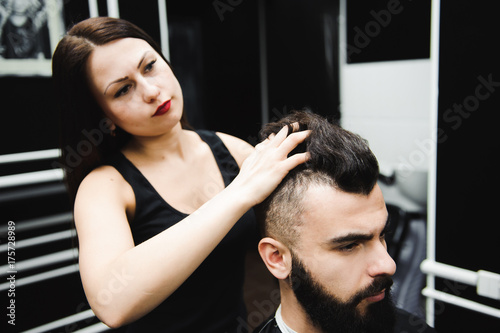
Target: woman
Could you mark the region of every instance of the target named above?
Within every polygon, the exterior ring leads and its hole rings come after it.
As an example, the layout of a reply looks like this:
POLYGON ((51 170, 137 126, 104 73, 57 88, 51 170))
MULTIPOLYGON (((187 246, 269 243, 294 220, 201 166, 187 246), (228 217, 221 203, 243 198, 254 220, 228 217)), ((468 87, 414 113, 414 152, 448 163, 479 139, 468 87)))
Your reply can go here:
POLYGON ((75 201, 74 216, 79 239, 80 271, 85 292, 92 309, 103 322, 112 327, 128 324, 128 331, 147 332, 235 332, 245 319, 242 295, 243 265, 246 242, 253 233, 253 213, 249 210, 271 193, 288 171, 308 159, 303 153, 287 157, 294 147, 305 139, 307 132, 288 133, 287 127, 254 148, 240 139, 221 133, 187 130, 183 112, 182 89, 156 43, 139 28, 124 20, 108 18, 92 18, 76 24, 60 42, 53 57, 53 77, 62 109, 62 148, 69 190, 75 201))

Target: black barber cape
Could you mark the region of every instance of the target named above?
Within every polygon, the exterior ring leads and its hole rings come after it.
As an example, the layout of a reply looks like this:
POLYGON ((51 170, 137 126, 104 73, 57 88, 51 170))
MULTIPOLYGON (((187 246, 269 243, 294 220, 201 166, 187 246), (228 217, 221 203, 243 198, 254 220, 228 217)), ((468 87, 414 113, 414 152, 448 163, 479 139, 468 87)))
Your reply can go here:
MULTIPOLYGON (((435 329, 427 325, 424 320, 401 309, 396 309, 396 321, 393 333, 399 333, 403 332, 408 333, 436 333, 435 329)), ((253 333, 282 333, 277 324, 274 316, 255 329, 253 333)), ((297 332, 300 333, 307 333, 305 332, 297 332)))

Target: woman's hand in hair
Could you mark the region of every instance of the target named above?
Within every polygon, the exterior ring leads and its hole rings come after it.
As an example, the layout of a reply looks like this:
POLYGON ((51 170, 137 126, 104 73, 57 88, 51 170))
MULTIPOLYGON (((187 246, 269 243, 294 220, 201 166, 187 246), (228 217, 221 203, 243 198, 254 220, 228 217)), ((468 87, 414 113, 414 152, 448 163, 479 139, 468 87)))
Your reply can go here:
MULTIPOLYGON (((290 130, 290 126, 285 126, 276 134, 272 134, 264 141, 255 146, 255 150, 245 161, 242 166, 240 172, 231 185, 232 187, 237 186, 241 186, 248 199, 254 205, 261 202, 275 189, 290 170, 307 161, 309 157, 308 153, 300 153, 287 157, 292 150, 306 139, 311 131, 305 131, 295 132, 288 134, 290 130)), ((293 124, 294 131, 298 128, 298 124, 293 124)))

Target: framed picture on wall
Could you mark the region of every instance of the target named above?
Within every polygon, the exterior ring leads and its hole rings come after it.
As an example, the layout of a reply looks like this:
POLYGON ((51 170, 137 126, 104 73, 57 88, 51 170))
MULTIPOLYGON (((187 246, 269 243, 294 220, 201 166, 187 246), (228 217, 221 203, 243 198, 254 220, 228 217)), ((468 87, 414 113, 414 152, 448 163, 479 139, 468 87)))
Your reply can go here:
POLYGON ((65 32, 63 13, 63 0, 0 0, 0 76, 51 76, 51 58, 57 44, 65 32))

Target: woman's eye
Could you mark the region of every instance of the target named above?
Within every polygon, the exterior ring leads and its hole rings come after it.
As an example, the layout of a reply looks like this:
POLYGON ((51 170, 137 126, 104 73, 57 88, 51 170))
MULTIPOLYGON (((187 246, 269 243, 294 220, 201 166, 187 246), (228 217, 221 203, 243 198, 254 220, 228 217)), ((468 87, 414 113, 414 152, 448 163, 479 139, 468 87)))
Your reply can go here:
POLYGON ((154 65, 155 64, 157 60, 154 60, 152 61, 145 66, 144 70, 145 72, 149 72, 153 69, 154 65))
POLYGON ((130 89, 130 85, 127 85, 123 87, 118 90, 114 96, 116 98, 120 97, 126 94, 127 94, 130 89))

